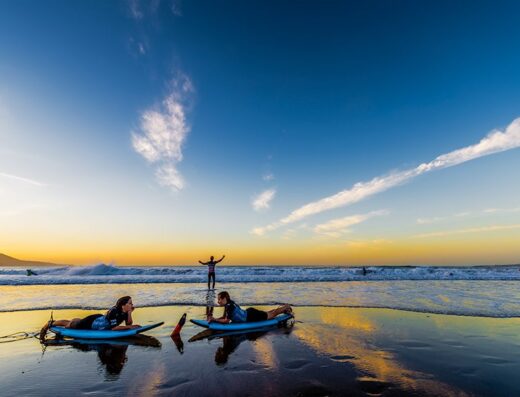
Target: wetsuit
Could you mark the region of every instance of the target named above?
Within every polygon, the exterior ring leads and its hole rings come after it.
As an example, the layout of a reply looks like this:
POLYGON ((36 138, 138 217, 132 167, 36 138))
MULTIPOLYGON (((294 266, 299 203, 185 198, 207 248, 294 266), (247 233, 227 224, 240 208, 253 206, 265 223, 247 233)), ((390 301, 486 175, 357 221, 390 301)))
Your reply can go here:
POLYGON ((215 267, 217 262, 215 261, 211 261, 206 263, 207 267, 208 265, 208 290, 210 287, 210 283, 212 279, 213 284, 212 287, 214 290, 215 286, 215 267))
POLYGON ((268 319, 268 313, 254 308, 249 308, 245 310, 241 309, 234 301, 229 301, 225 306, 225 317, 233 322, 251 322, 264 321, 268 319))
POLYGON ((79 329, 93 329, 92 325, 98 318, 105 317, 101 314, 94 314, 86 317, 77 322, 72 322, 70 326, 70 328, 79 329))
POLYGON ((239 305, 238 305, 233 301, 231 300, 225 305, 224 310, 224 317, 232 321, 233 322, 246 322, 247 320, 247 313, 245 310, 241 309, 239 305))
POLYGON ((96 314, 90 315, 82 319, 78 322, 74 324, 71 324, 71 328, 80 329, 107 330, 111 329, 117 326, 123 322, 128 320, 128 313, 125 313, 118 309, 115 306, 109 310, 106 315, 96 314))

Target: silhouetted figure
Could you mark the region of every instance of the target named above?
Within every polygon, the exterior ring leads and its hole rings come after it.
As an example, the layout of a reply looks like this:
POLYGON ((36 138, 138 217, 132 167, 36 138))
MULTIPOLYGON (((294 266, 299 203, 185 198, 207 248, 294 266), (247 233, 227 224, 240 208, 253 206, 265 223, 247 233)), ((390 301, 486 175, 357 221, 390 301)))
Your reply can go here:
POLYGON ((210 257, 210 261, 206 262, 199 261, 200 264, 209 266, 208 267, 208 289, 210 289, 210 283, 212 279, 212 287, 214 290, 215 286, 215 268, 216 264, 222 261, 225 257, 225 255, 224 254, 220 260, 215 261, 213 256, 210 257))

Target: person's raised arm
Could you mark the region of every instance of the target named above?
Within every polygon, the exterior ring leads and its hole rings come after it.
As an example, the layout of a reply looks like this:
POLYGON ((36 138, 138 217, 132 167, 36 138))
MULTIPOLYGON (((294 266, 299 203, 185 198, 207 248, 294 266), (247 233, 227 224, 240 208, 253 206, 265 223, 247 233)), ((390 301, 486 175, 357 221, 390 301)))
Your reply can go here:
POLYGON ((202 265, 206 265, 208 264, 199 260, 198 262, 202 265))
POLYGON ((217 263, 221 262, 225 257, 225 255, 223 255, 222 258, 217 261, 217 263))

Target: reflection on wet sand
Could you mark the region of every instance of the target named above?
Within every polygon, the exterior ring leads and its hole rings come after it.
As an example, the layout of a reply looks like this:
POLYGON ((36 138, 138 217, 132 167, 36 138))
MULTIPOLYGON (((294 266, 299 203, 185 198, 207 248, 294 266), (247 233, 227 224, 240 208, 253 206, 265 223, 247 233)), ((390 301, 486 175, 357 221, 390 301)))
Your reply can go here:
POLYGON ((276 370, 280 364, 272 344, 271 340, 263 337, 269 333, 280 331, 286 334, 291 333, 292 327, 286 328, 271 327, 260 330, 255 330, 247 332, 241 331, 227 332, 223 333, 206 329, 202 331, 190 338, 189 342, 194 342, 206 339, 222 339, 222 345, 218 347, 215 353, 215 362, 218 366, 226 364, 231 354, 236 351, 240 344, 245 341, 249 341, 254 352, 255 352, 256 362, 268 369, 276 370))
POLYGON ((170 337, 177 348, 177 349, 181 355, 182 354, 184 353, 184 343, 182 339, 180 334, 175 334, 177 335, 171 335, 170 337))
POLYGON ((369 393, 379 393, 388 388, 397 388, 406 393, 414 393, 428 395, 457 396, 464 396, 468 394, 458 389, 433 379, 431 375, 408 369, 400 363, 392 352, 380 349, 371 342, 370 334, 378 331, 376 325, 364 313, 344 308, 330 308, 324 311, 320 311, 321 322, 308 327, 297 327, 293 333, 298 339, 320 354, 328 356, 334 361, 349 362, 362 374, 358 377, 359 387, 369 393))
MULTIPOLYGON (((183 340, 170 340, 170 332, 184 312, 190 317, 204 317, 205 306, 140 308, 138 317, 152 323, 167 320, 167 326, 152 331, 159 340, 143 336, 129 340, 84 341, 66 340, 47 341, 60 347, 48 347, 42 361, 39 340, 31 338, 0 346, 0 382, 3 396, 52 395, 58 387, 64 395, 88 394, 97 395, 161 396, 174 395, 212 396, 217 392, 221 395, 282 396, 310 395, 395 396, 438 396, 493 395, 506 397, 520 395, 516 374, 519 370, 518 357, 520 346, 520 319, 493 319, 436 315, 377 309, 363 309, 324 307, 296 307, 296 326, 292 329, 275 329, 265 333, 257 330, 250 335, 224 334, 206 330, 190 338, 202 329, 189 324, 182 331, 183 340), (185 343, 203 338, 207 340, 199 343, 185 343), (95 346, 73 347, 79 343, 95 346)), ((48 311, 0 313, 0 336, 22 331, 34 331, 49 315, 48 311)), ((85 316, 90 312, 66 310, 59 312, 60 317, 85 316)), ((221 307, 214 311, 220 316, 221 307)))
POLYGON ((129 345, 161 348, 161 342, 154 337, 143 335, 138 335, 131 338, 112 340, 103 340, 65 339, 60 338, 48 339, 43 342, 44 350, 52 346, 69 346, 80 351, 85 352, 96 351, 101 365, 105 367, 107 377, 117 379, 128 359, 127 354, 127 350, 129 345))

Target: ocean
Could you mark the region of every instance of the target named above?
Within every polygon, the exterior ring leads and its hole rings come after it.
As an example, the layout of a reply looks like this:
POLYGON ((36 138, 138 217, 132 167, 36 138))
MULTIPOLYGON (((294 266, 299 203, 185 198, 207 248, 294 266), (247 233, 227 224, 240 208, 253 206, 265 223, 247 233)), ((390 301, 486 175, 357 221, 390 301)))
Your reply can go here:
MULTIPOLYGON (((480 266, 470 267, 402 266, 388 267, 376 266, 358 267, 222 266, 217 268, 217 291, 228 290, 234 300, 246 306, 288 303, 294 306, 319 306, 397 309, 416 312, 485 317, 520 317, 520 265, 506 266, 480 266)), ((100 264, 91 266, 51 267, 34 268, 37 275, 27 277, 26 268, 0 267, 0 311, 79 308, 84 309, 106 309, 121 295, 131 295, 136 306, 147 307, 172 305, 211 306, 215 304, 215 291, 207 291, 205 267, 178 266, 174 267, 128 267, 100 264)))

